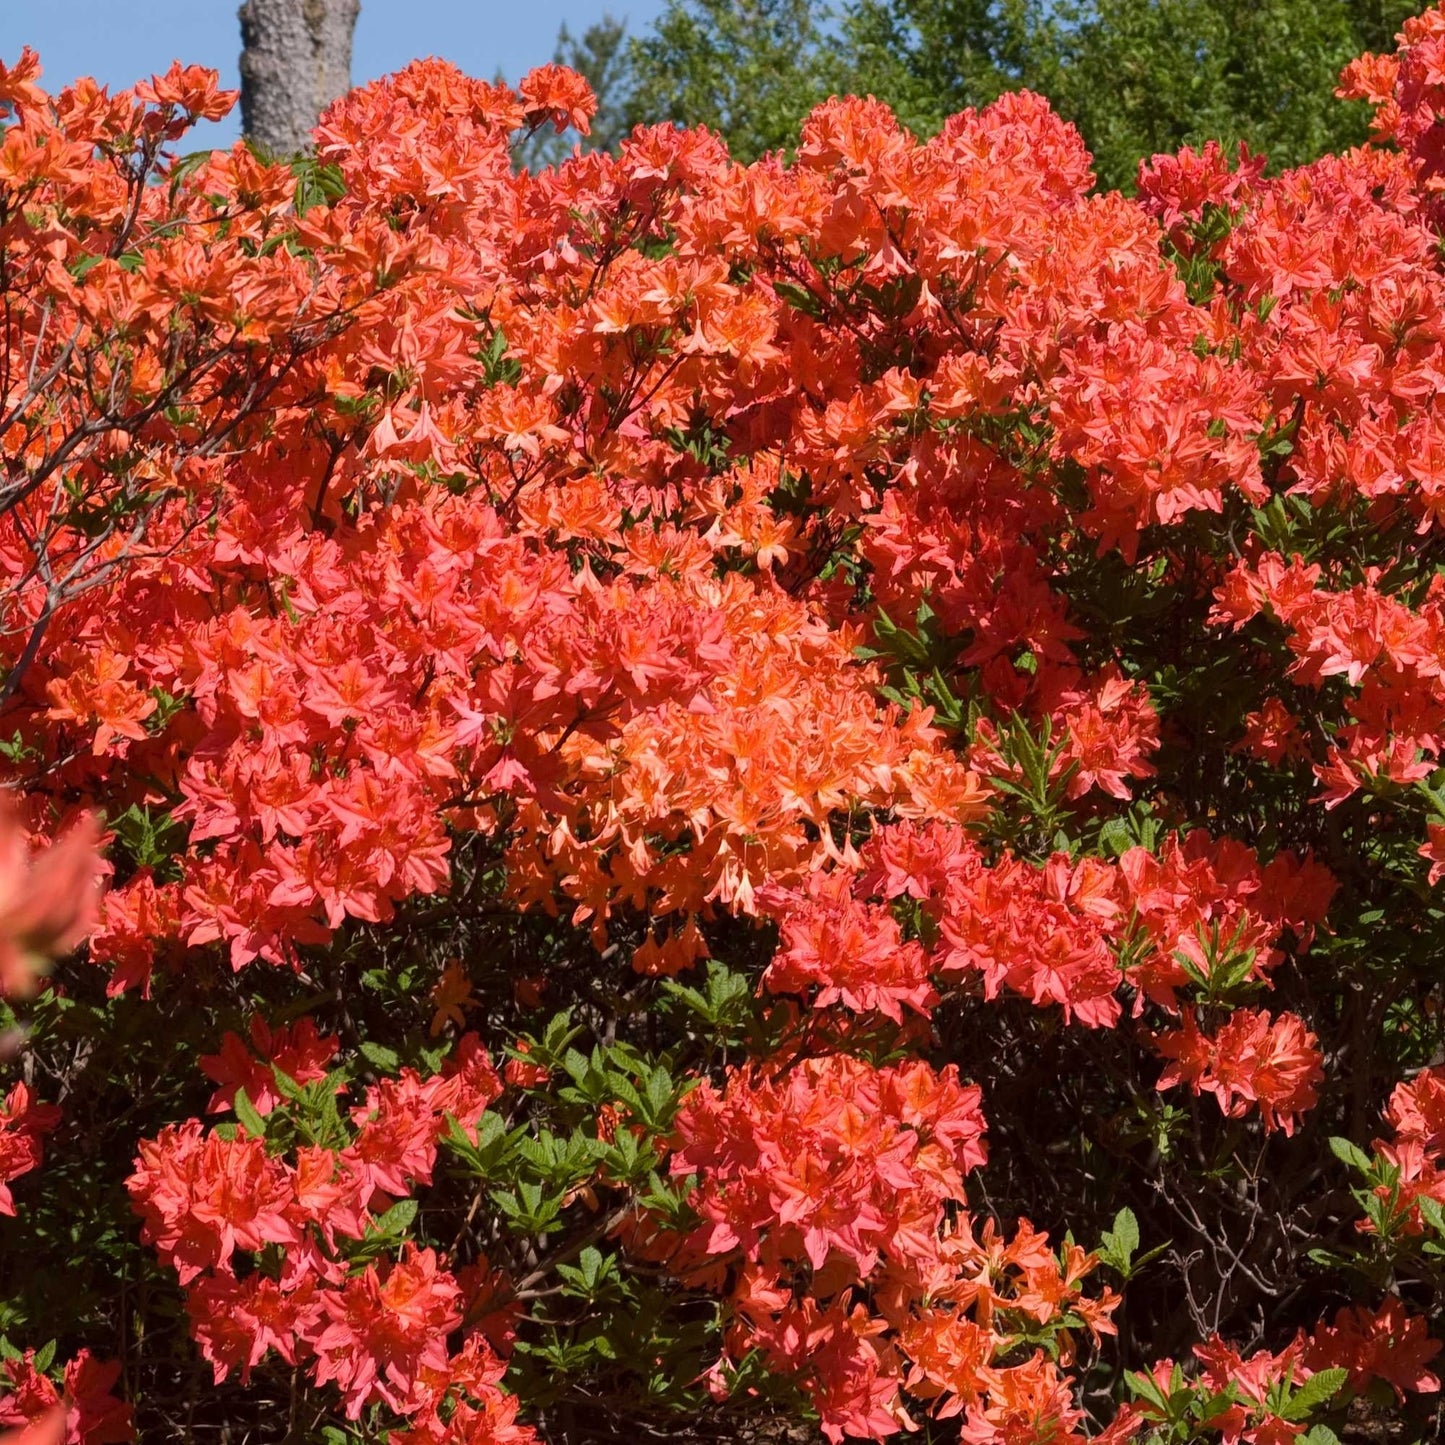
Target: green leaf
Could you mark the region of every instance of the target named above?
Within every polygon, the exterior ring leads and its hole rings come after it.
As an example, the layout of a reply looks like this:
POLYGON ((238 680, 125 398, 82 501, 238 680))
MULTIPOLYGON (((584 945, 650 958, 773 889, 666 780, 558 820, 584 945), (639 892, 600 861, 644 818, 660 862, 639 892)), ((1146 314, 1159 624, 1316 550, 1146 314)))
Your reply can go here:
POLYGON ((171 166, 167 176, 173 197, 178 188, 211 161, 213 152, 209 149, 189 153, 177 159, 171 166))
POLYGON ((643 1098, 631 1080, 620 1074, 612 1073, 609 1077, 612 1092, 615 1099, 625 1105, 628 1110, 639 1118, 647 1116, 648 1108, 643 1098))
POLYGON ((522 376, 522 365, 514 358, 507 358, 508 342, 503 331, 499 328, 493 332, 489 342, 480 354, 484 372, 485 384, 489 387, 499 385, 514 385, 522 376))
POLYGON ((306 1089, 298 1083, 278 1065, 273 1061, 271 1065, 272 1075, 279 1093, 289 1101, 294 1102, 306 1100, 306 1089))
MULTIPOLYGON (((564 1010, 553 1017, 547 1027, 542 1040, 540 1052, 551 1058, 555 1058, 582 1030, 572 1024, 570 1010, 564 1010)), ((517 1053, 516 1057, 526 1059, 527 1055, 517 1053)))
POLYGON ((28 757, 40 757, 40 753, 26 742, 18 729, 9 739, 0 739, 0 755, 12 763, 21 763, 28 757))
POLYGON ((1125 1378, 1131 1392, 1136 1398, 1141 1398, 1165 1415, 1169 1414, 1169 1401, 1152 1377, 1142 1372, 1128 1372, 1125 1378))
POLYGON ((1372 1167, 1372 1160, 1362 1149, 1347 1138, 1334 1136, 1329 1139, 1329 1147, 1336 1157, 1349 1166, 1363 1173, 1369 1173, 1372 1167))
POLYGON ((1128 1274, 1134 1256, 1140 1243, 1140 1232, 1136 1216, 1129 1208, 1123 1207, 1116 1214, 1112 1229, 1104 1233, 1099 1254, 1121 1273, 1128 1274))
POLYGON ((238 1121, 252 1137, 264 1139, 266 1134, 266 1121, 249 1097, 244 1087, 238 1087, 234 1097, 232 1107, 238 1121))
POLYGON ((1423 1217, 1433 1230, 1441 1234, 1445 1234, 1445 1208, 1435 1199, 1427 1195, 1421 1194, 1415 1201, 1423 1217))
POLYGON ((578 1049, 569 1047, 563 1055, 561 1061, 564 1070, 580 1088, 587 1084, 591 1070, 591 1061, 578 1049))
POLYGON ((399 1237, 405 1234, 416 1218, 419 1206, 416 1199, 402 1199, 373 1221, 371 1228, 373 1232, 391 1237, 399 1237))
POLYGON ((185 848, 189 835, 189 827, 175 821, 168 812, 134 804, 110 822, 109 826, 116 839, 138 867, 160 869, 185 848))
POLYGON ((296 178, 295 205, 298 215, 303 215, 315 205, 328 205, 345 196, 346 190, 344 175, 340 167, 333 163, 321 163, 309 157, 302 157, 292 162, 291 169, 296 178))
POLYGON ((669 1073, 664 1068, 657 1068, 651 1072, 646 1084, 646 1098, 651 1107, 654 1120, 661 1118, 667 1106, 674 1101, 674 1085, 669 1073))
POLYGON ((798 311, 815 319, 821 319, 824 313, 823 303, 813 292, 800 285, 784 281, 773 281, 773 288, 778 297, 798 311))
POLYGON ((90 253, 82 255, 68 264, 67 269, 75 280, 83 280, 85 276, 105 259, 105 255, 101 253, 90 253))
POLYGON ((400 1056, 396 1051, 373 1041, 365 1041, 359 1044, 359 1051, 369 1064, 379 1072, 385 1074, 393 1074, 400 1066, 400 1056))
POLYGON ((1296 1391, 1292 1394, 1281 1413, 1283 1418, 1292 1421, 1300 1420, 1332 1398, 1344 1384, 1348 1377, 1348 1371, 1341 1368, 1331 1368, 1318 1371, 1296 1391))

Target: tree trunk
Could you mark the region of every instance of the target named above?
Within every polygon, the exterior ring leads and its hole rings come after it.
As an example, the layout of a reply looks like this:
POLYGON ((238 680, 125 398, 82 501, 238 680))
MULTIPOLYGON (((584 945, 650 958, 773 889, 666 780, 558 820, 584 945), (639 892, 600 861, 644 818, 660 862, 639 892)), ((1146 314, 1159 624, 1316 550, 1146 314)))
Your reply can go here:
POLYGON ((310 134, 323 108, 350 88, 352 41, 361 0, 244 0, 239 11, 243 49, 240 61, 242 122, 246 137, 279 157, 309 149, 310 134))

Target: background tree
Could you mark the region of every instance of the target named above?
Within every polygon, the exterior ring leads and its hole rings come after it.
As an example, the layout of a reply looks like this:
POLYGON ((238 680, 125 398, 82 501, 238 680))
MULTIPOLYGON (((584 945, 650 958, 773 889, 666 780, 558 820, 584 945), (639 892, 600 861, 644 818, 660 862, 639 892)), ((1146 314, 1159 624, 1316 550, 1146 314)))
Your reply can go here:
POLYGON ((833 32, 831 8, 805 0, 672 0, 650 30, 633 41, 629 49, 631 89, 625 109, 630 120, 671 118, 687 125, 703 124, 724 135, 735 158, 748 162, 766 151, 795 143, 798 120, 828 95, 850 89, 850 68, 833 32))
POLYGON ((926 134, 936 129, 948 115, 968 105, 980 105, 1019 85, 1040 66, 1033 52, 1045 34, 1042 7, 1029 0, 943 0, 935 6, 907 4, 905 0, 857 0, 849 5, 835 50, 837 64, 849 73, 853 88, 885 98, 909 127, 926 134))
POLYGON ((276 155, 290 155, 309 148, 311 131, 325 106, 351 88, 352 43, 361 0, 244 0, 239 12, 243 47, 240 62, 242 122, 246 137, 276 155))
POLYGON ((786 145, 802 117, 828 94, 849 92, 884 97, 911 129, 929 135, 950 115, 1022 86, 1042 93, 1086 136, 1101 186, 1132 188, 1140 158, 1212 139, 1264 152, 1275 170, 1362 142, 1367 118, 1363 105, 1341 105, 1334 94, 1340 70, 1356 53, 1387 50, 1412 5, 1404 0, 1060 0, 847 0, 837 7, 800 0, 672 0, 656 23, 624 46, 618 22, 608 21, 605 67, 588 58, 589 33, 580 46, 563 33, 557 57, 606 82, 602 112, 628 122, 664 118, 718 129, 740 160, 786 145))
POLYGON ((1216 138, 1231 149, 1240 141, 1266 154, 1276 170, 1362 142, 1367 118, 1363 105, 1341 105, 1334 95, 1339 71, 1359 52, 1388 49, 1399 26, 1415 7, 1403 0, 1358 4, 1350 0, 1086 0, 1044 5, 1031 0, 951 0, 941 5, 918 0, 856 0, 846 14, 836 71, 849 74, 853 88, 886 96, 909 125, 928 133, 950 114, 1020 85, 1041 92, 1084 133, 1104 187, 1132 187, 1139 158, 1216 138))

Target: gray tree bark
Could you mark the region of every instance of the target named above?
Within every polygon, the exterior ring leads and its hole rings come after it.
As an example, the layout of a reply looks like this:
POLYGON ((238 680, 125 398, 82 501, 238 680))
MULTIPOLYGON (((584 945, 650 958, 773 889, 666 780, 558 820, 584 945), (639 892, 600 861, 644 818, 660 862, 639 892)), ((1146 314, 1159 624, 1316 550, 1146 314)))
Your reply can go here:
POLYGON ((247 138, 280 157, 310 149, 310 133, 325 106, 350 89, 352 42, 361 0, 244 0, 239 10, 243 50, 240 61, 242 124, 247 138))

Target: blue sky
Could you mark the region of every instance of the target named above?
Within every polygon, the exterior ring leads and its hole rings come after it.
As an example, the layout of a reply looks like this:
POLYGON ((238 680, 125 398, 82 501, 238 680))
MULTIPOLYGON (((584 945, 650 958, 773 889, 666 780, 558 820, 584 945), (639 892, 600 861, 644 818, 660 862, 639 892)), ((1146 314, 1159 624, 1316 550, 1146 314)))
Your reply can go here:
MULTIPOLYGON (((87 73, 116 90, 164 69, 176 58, 217 68, 226 86, 236 86, 239 47, 238 0, 0 0, 0 59, 13 60, 24 44, 38 50, 44 67, 43 84, 52 89, 87 73)), ((551 57, 559 25, 565 21, 575 34, 609 10, 638 31, 662 11, 664 0, 363 0, 354 43, 353 80, 358 83, 378 77, 416 57, 440 55, 472 74, 491 79, 499 69, 512 80, 551 57)), ((228 144, 238 133, 235 113, 226 123, 199 128, 196 145, 228 144)))

